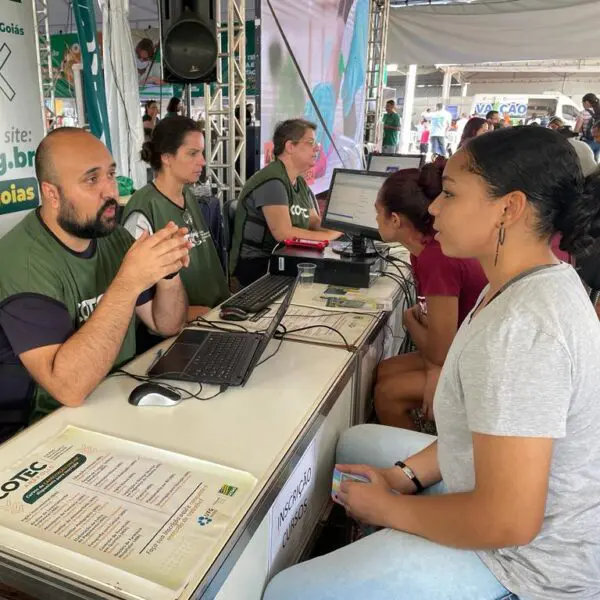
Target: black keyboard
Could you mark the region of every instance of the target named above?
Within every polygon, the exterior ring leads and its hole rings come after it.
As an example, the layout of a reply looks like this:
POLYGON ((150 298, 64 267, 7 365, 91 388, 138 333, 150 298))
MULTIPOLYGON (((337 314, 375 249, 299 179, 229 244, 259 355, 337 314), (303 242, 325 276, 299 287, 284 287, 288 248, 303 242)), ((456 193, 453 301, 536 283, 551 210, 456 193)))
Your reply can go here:
POLYGON ((236 379, 243 377, 244 373, 239 372, 241 367, 246 365, 248 361, 243 359, 253 353, 257 341, 245 333, 215 333, 208 335, 200 350, 185 369, 185 376, 209 383, 235 383, 236 379))
POLYGON ((281 296, 293 285, 295 278, 286 276, 270 275, 271 276, 261 278, 224 303, 221 308, 230 307, 238 308, 250 313, 257 313, 272 304, 275 300, 281 296))

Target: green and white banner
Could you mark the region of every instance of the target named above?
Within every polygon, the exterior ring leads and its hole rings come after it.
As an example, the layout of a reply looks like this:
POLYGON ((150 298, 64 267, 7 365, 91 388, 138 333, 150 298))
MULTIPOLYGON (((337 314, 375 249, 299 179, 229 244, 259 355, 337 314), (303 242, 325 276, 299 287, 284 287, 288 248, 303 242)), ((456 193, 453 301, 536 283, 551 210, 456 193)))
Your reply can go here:
POLYGON ((36 38, 32 0, 0 0, 0 236, 4 234, 24 216, 26 210, 37 207, 39 203, 39 193, 34 170, 35 151, 44 134, 38 63, 36 52, 36 38))
POLYGON ((91 133, 100 139, 109 149, 111 148, 104 79, 101 63, 102 52, 96 36, 96 25, 93 0, 74 0, 73 8, 80 44, 83 68, 83 82, 85 110, 91 133))

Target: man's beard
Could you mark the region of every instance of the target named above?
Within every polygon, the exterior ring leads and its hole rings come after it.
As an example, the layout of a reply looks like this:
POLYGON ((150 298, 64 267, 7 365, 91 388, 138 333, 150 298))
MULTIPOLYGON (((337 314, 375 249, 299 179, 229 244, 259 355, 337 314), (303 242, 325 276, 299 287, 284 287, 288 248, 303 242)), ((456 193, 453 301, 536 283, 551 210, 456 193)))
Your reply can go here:
POLYGON ((117 220, 116 211, 114 216, 107 219, 103 219, 103 214, 107 208, 112 207, 118 208, 118 202, 113 198, 107 199, 98 212, 95 218, 90 219, 83 221, 78 220, 74 206, 60 191, 61 203, 57 220, 62 229, 68 233, 82 239, 94 239, 104 237, 108 235, 114 231, 118 224, 117 220))

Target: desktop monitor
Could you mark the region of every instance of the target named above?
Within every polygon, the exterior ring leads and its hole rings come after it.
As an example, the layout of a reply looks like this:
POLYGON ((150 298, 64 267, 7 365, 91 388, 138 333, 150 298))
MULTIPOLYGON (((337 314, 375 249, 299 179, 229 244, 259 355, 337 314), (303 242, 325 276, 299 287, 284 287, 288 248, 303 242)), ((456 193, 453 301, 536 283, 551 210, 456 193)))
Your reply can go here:
POLYGON ((367 170, 371 172, 379 172, 388 174, 403 169, 420 168, 424 162, 425 156, 420 154, 387 154, 371 153, 369 156, 367 170))
POLYGON ((360 170, 334 169, 330 187, 328 200, 323 217, 323 226, 347 234, 351 242, 340 248, 338 253, 348 256, 365 256, 376 254, 374 249, 368 250, 366 238, 380 240, 376 218, 375 204, 379 190, 387 178, 387 174, 371 172, 360 170))

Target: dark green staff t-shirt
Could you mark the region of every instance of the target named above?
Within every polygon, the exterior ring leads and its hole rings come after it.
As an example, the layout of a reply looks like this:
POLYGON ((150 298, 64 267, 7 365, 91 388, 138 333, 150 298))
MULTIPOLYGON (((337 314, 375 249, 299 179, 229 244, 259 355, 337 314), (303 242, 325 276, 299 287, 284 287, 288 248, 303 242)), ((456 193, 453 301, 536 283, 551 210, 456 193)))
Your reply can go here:
MULTIPOLYGON (((42 221, 38 211, 33 211, 0 240, 0 421, 11 421, 9 412, 23 409, 28 415, 23 421, 31 422, 61 406, 49 393, 34 382, 18 359, 20 354, 36 348, 63 343, 89 319, 119 270, 123 259, 134 239, 120 226, 108 236, 91 241, 88 249, 82 253, 76 253, 61 243, 42 221)), ((115 363, 118 367, 135 356, 135 320, 133 315, 115 363)), ((140 296, 138 306, 151 299, 153 290, 140 296)))
POLYGON ((190 238, 194 246, 190 251, 190 266, 180 271, 180 275, 188 296, 189 304, 193 306, 202 306, 213 307, 219 304, 229 296, 227 281, 210 233, 206 225, 198 203, 188 189, 184 189, 185 207, 181 208, 160 192, 152 182, 133 194, 126 205, 122 219, 125 228, 137 239, 145 229, 152 233, 164 227, 171 221, 182 227, 188 227, 190 238))
POLYGON ((384 128, 383 135, 382 146, 396 146, 399 142, 399 131, 397 130, 385 128, 385 126, 397 127, 401 127, 401 120, 399 114, 395 112, 384 114, 383 119, 384 128))

